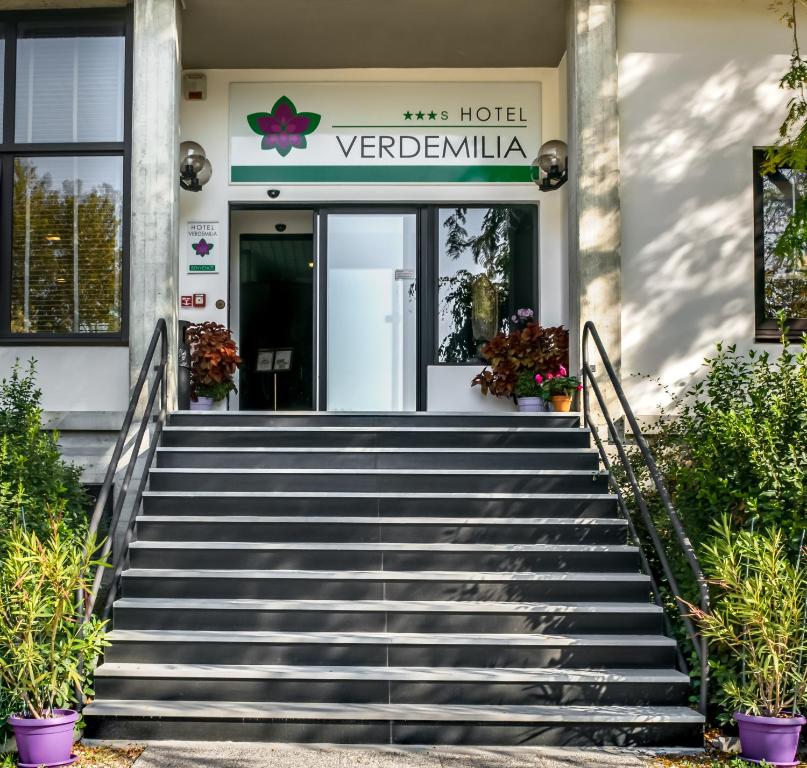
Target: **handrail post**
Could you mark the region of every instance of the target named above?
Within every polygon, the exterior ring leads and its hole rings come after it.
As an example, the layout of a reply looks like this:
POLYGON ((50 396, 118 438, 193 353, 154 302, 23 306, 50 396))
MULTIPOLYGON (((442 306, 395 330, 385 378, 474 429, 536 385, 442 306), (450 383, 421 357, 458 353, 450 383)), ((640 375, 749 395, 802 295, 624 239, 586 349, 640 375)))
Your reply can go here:
MULTIPOLYGON (((153 367, 155 373, 125 467, 124 475, 118 495, 114 502, 112 517, 107 537, 102 548, 100 558, 105 560, 111 552, 126 502, 130 484, 140 453, 140 449, 159 394, 159 408, 156 425, 152 433, 135 502, 127 528, 127 533, 138 513, 147 476, 167 414, 168 404, 168 328, 165 319, 159 318, 156 323, 146 354, 131 394, 129 402, 88 528, 86 549, 97 534, 104 509, 111 495, 114 478, 119 470, 122 456, 143 391, 149 379, 150 368, 160 344, 159 363, 153 367)), ((85 621, 93 613, 103 578, 103 571, 99 568, 95 572, 90 594, 79 593, 79 605, 85 621)), ((114 598, 118 584, 114 580, 109 595, 114 598)))
MULTIPOLYGON (((699 710, 706 717, 708 706, 709 652, 707 640, 697 630, 681 605, 678 585, 669 563, 640 485, 634 473, 624 447, 624 434, 619 433, 609 412, 607 403, 593 375, 588 356, 589 339, 593 340, 600 360, 636 441, 637 447, 671 525, 676 540, 692 573, 698 588, 700 608, 704 611, 709 611, 709 593, 708 584, 689 538, 676 511, 665 483, 637 421, 594 323, 589 320, 584 325, 581 337, 582 391, 584 424, 595 434, 596 429, 591 414, 590 391, 593 390, 621 462, 630 483, 635 500, 671 591, 678 602, 686 633, 699 660, 701 680, 699 710)), ((605 465, 610 466, 602 441, 596 436, 597 448, 605 465)), ((617 493, 622 498, 621 491, 617 487, 617 493)))

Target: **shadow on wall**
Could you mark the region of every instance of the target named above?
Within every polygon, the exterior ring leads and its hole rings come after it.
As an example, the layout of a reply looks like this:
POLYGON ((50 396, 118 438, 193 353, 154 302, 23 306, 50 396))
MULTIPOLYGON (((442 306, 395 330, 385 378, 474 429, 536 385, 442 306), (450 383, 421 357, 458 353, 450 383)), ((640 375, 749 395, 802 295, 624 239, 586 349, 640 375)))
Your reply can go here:
MULTIPOLYGON (((743 35, 754 33, 746 18, 730 42, 718 40, 709 50, 698 14, 688 23, 694 38, 688 46, 684 32, 687 25, 673 23, 669 38, 661 39, 659 28, 644 47, 659 50, 625 53, 620 56, 620 111, 623 296, 623 372, 656 375, 676 391, 690 383, 701 362, 720 339, 744 349, 753 345, 754 319, 753 147, 775 141, 787 96, 777 85, 788 64, 789 33, 770 12, 752 17, 772 26, 763 32, 764 43, 743 50, 743 35)), ((627 383, 629 396, 638 414, 655 412, 661 395, 654 383, 634 379, 627 383)), ((710 15, 711 23, 732 24, 724 17, 710 15)), ((627 49, 640 27, 629 29, 627 49)))

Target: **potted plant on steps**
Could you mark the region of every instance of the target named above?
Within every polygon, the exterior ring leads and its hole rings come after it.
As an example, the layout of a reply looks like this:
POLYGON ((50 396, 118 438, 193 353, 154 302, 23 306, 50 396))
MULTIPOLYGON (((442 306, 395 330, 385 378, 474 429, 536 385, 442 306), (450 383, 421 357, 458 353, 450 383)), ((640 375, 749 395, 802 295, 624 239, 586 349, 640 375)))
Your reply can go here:
POLYGON ((534 373, 530 371, 522 371, 516 380, 515 393, 517 405, 520 412, 543 412, 547 411, 542 388, 543 377, 538 373, 534 373))
POLYGON ((488 365, 471 381, 471 386, 480 386, 483 395, 490 395, 507 398, 517 397, 516 388, 520 375, 525 373, 533 378, 539 370, 554 370, 568 361, 568 330, 562 327, 543 327, 525 318, 510 326, 509 330, 498 334, 483 346, 481 352, 488 365))
POLYGON ((583 388, 577 377, 569 375, 565 366, 560 365, 555 373, 549 373, 544 377, 543 388, 544 396, 551 401, 553 410, 560 412, 570 412, 574 393, 583 388))
POLYGON ((708 641, 726 652, 739 655, 744 671, 740 678, 728 677, 722 683, 723 703, 730 708, 738 725, 743 760, 775 766, 795 766, 800 733, 806 719, 799 714, 806 702, 807 680, 807 570, 804 553, 790 557, 781 530, 754 531, 735 531, 725 515, 714 527, 715 538, 703 547, 702 561, 711 586, 713 607, 708 613, 686 603, 708 641))
POLYGON ((237 391, 234 381, 234 375, 241 361, 230 330, 218 323, 205 322, 191 325, 186 329, 185 336, 191 352, 190 380, 191 396, 191 410, 200 410, 223 409, 228 395, 232 391, 237 391))
POLYGON ((14 732, 21 768, 61 766, 76 761, 72 753, 75 726, 80 714, 72 707, 81 695, 93 693, 87 684, 102 648, 109 643, 104 640, 105 623, 93 616, 85 620, 76 598, 80 589, 85 595, 93 577, 93 569, 103 564, 95 561, 97 549, 70 533, 63 523, 54 520, 50 533, 41 539, 33 532, 27 532, 21 527, 12 528, 0 543, 0 680, 11 700, 20 703, 21 710, 7 719, 14 732))

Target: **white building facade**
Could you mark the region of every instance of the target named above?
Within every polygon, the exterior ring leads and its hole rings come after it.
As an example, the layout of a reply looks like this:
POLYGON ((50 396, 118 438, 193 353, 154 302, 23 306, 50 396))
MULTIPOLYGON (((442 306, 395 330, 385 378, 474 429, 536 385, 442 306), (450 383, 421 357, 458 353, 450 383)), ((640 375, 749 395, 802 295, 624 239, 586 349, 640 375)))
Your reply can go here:
POLYGON ((639 415, 656 411, 659 391, 631 375, 648 374, 679 390, 718 341, 765 348, 776 309, 785 309, 798 329, 806 313, 804 275, 780 274, 766 259, 765 246, 776 226, 764 212, 791 203, 799 180, 763 184, 755 165, 758 149, 774 143, 788 96, 777 85, 789 62, 791 37, 764 0, 494 0, 353 4, 306 2, 287 9, 254 0, 137 0, 133 3, 3 0, 0 4, 3 99, 0 190, 0 371, 35 357, 48 424, 60 429, 65 450, 97 477, 120 423, 157 318, 167 318, 175 347, 177 320, 219 322, 232 329, 245 361, 229 409, 459 411, 510 409, 513 403, 483 396, 469 381, 480 368, 472 291, 483 275, 497 287, 495 324, 518 308, 531 307, 542 325, 570 327, 573 366, 584 321, 597 323, 639 415), (569 145, 569 183, 542 193, 529 174, 540 144, 555 138, 569 145), (203 146, 213 174, 199 191, 179 190, 179 157, 183 140, 203 146))

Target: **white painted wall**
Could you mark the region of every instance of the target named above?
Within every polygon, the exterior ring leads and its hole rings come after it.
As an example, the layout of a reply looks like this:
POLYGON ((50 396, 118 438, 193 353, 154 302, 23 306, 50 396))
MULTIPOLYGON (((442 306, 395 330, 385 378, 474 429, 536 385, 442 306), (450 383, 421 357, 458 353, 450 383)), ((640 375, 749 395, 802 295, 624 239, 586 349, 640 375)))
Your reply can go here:
MULTIPOLYGON (((206 102, 183 102, 181 114, 181 139, 198 141, 204 147, 213 167, 213 178, 200 193, 183 192, 181 196, 180 252, 183 259, 185 223, 190 220, 211 220, 220 222, 223 244, 229 242, 231 250, 237 240, 229 233, 228 210, 232 203, 269 202, 266 192, 269 186, 238 186, 228 184, 228 103, 230 82, 297 81, 516 81, 540 81, 542 96, 542 135, 545 139, 559 137, 565 115, 565 92, 561 91, 558 69, 427 69, 376 69, 372 70, 207 70, 208 88, 206 102)), ((277 201, 285 204, 367 202, 516 202, 540 204, 540 319, 543 324, 567 323, 567 263, 565 243, 564 197, 557 195, 542 195, 533 184, 505 185, 465 184, 458 185, 273 185, 282 192, 277 201)), ((180 320, 212 320, 233 326, 238 321, 231 290, 238 282, 224 271, 217 275, 187 275, 180 264, 179 294, 207 293, 206 310, 180 310, 180 320), (218 311, 214 306, 215 300, 229 295, 229 307, 218 311)), ((429 367, 429 408, 435 410, 473 410, 502 406, 466 387, 466 371, 445 366, 429 367)))
POLYGON ((47 346, 0 346, 0 378, 7 378, 17 358, 25 365, 32 358, 37 361, 37 382, 43 394, 42 405, 48 419, 66 428, 74 425, 86 429, 119 429, 129 398, 129 347, 79 346, 51 347, 47 346), (64 415, 71 412, 77 416, 72 419, 65 419, 64 415))
MULTIPOLYGON (((764 0, 618 0, 619 101, 621 160, 623 339, 623 374, 650 374, 679 390, 719 339, 748 349, 754 340, 754 274, 752 185, 752 147, 774 142, 788 96, 777 85, 788 64, 791 37, 764 0)), ((652 413, 661 397, 657 386, 634 379, 627 381, 629 396, 638 413, 652 413)))

